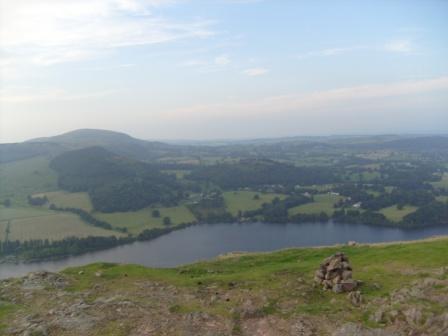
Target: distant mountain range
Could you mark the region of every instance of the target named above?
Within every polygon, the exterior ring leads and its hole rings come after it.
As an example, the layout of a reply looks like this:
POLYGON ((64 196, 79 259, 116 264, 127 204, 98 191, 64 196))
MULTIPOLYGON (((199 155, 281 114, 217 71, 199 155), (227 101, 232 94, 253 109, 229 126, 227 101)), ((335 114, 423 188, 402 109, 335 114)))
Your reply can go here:
POLYGON ((269 156, 280 151, 290 151, 299 152, 303 151, 350 150, 382 150, 387 149, 399 151, 439 151, 448 152, 448 135, 403 135, 351 136, 336 136, 296 137, 272 139, 259 139, 239 141, 183 142, 174 142, 168 143, 138 139, 123 133, 113 131, 93 129, 81 129, 55 136, 32 139, 21 143, 5 144, 0 144, 0 162, 8 162, 24 159, 35 156, 42 155, 53 157, 67 151, 95 146, 100 146, 114 153, 130 158, 145 161, 150 161, 164 157, 178 157, 182 156, 197 157, 217 154, 221 155, 236 156, 254 155, 269 156))

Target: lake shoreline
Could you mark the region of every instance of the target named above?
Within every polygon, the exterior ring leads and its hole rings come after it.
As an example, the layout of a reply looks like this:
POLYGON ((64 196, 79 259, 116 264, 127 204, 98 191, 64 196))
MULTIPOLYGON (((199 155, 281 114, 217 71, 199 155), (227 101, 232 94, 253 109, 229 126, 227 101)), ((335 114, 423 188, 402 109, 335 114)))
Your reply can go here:
MULTIPOLYGON (((0 257, 0 265, 32 264, 46 262, 53 262, 62 261, 71 258, 109 250, 122 246, 126 246, 141 242, 149 242, 164 236, 168 235, 173 232, 184 230, 192 226, 205 225, 231 225, 235 224, 244 225, 258 224, 277 225, 297 225, 308 224, 306 223, 297 223, 293 222, 279 223, 251 222, 241 221, 236 221, 234 222, 210 223, 203 223, 199 222, 193 223, 188 223, 177 226, 166 228, 166 232, 141 239, 139 236, 135 237, 129 237, 129 240, 122 243, 118 243, 109 247, 94 248, 89 250, 78 253, 70 253, 52 256, 53 257, 31 258, 25 258, 20 255, 7 255, 3 257, 0 257)), ((324 222, 315 222, 316 225, 328 223, 350 225, 355 227, 360 226, 364 226, 378 228, 384 228, 397 229, 405 231, 416 231, 428 228, 442 228, 442 225, 436 225, 424 227, 411 227, 389 226, 368 224, 356 223, 343 223, 331 220, 324 222)), ((313 248, 321 248, 339 245, 343 246, 344 242, 339 244, 307 246, 313 248)), ((363 243, 355 242, 360 245, 389 244, 389 242, 367 243, 363 243)), ((409 240, 398 240, 390 243, 407 243, 409 240)), ((419 241, 422 239, 418 239, 414 241, 419 241)), ((439 235, 442 237, 445 235, 439 235)))
POLYGON ((45 271, 57 272, 68 267, 74 267, 94 263, 138 264, 146 267, 159 268, 170 268, 201 261, 207 261, 227 255, 236 255, 236 251, 244 251, 244 253, 261 253, 293 248, 322 248, 330 246, 347 246, 348 241, 355 241, 357 245, 373 245, 414 242, 429 239, 438 239, 442 236, 448 236, 448 227, 428 228, 416 230, 408 230, 328 222, 326 223, 280 224, 275 225, 267 223, 199 224, 165 234, 149 241, 137 241, 131 244, 117 246, 109 249, 44 261, 26 262, 18 260, 14 263, 4 263, 0 265, 0 278, 14 277, 37 271, 45 271))

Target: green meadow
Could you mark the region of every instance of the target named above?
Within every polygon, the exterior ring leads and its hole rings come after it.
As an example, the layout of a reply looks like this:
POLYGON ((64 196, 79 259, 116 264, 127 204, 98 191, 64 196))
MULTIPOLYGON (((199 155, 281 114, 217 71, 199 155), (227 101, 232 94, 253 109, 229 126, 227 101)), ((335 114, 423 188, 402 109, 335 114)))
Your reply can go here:
POLYGON ((185 206, 178 206, 174 207, 166 207, 156 208, 148 207, 137 211, 125 212, 105 213, 95 212, 93 216, 109 223, 114 227, 123 227, 127 228, 129 233, 138 234, 144 230, 160 227, 164 227, 163 220, 164 217, 169 217, 173 226, 187 222, 191 222, 195 220, 195 218, 189 209, 185 206), (159 210, 160 214, 160 217, 153 217, 151 212, 155 209, 159 210))
POLYGON ((80 237, 95 236, 112 236, 110 235, 120 236, 121 234, 112 231, 94 227, 85 223, 77 216, 73 214, 52 212, 52 214, 42 215, 31 217, 20 217, 13 219, 0 221, 0 240, 5 240, 8 226, 9 228, 8 240, 19 240, 21 241, 33 239, 41 239, 58 240, 72 236, 80 237))
POLYGON ((44 157, 41 156, 9 163, 0 164, 0 203, 6 199, 10 199, 12 203, 12 206, 22 206, 27 205, 27 196, 32 195, 36 193, 57 190, 57 175, 49 166, 49 160, 44 157))
POLYGON ((53 204, 59 207, 69 207, 82 209, 88 212, 92 211, 93 209, 88 193, 82 192, 71 193, 64 191, 56 191, 52 192, 48 192, 33 195, 35 196, 41 196, 39 197, 45 196, 48 198, 49 204, 53 204))
POLYGON ((227 209, 232 215, 236 216, 239 211, 246 211, 255 210, 261 207, 263 203, 267 203, 271 202, 275 198, 283 199, 287 196, 281 194, 269 193, 260 193, 249 191, 230 191, 228 192, 224 192, 223 195, 227 209), (255 195, 259 195, 259 199, 255 199, 255 195))
POLYGON ((305 204, 289 209, 289 215, 293 215, 301 213, 304 214, 318 214, 324 211, 327 215, 331 216, 335 210, 334 205, 339 201, 343 199, 344 197, 338 195, 334 195, 327 193, 325 194, 320 194, 314 195, 314 202, 305 204))
POLYGON ((402 210, 398 209, 396 205, 381 209, 379 212, 383 214, 388 219, 394 222, 398 222, 402 220, 405 216, 416 211, 419 208, 412 206, 404 206, 402 210))
POLYGON ((441 181, 433 182, 432 185, 437 188, 448 188, 448 173, 444 173, 442 177, 441 181))

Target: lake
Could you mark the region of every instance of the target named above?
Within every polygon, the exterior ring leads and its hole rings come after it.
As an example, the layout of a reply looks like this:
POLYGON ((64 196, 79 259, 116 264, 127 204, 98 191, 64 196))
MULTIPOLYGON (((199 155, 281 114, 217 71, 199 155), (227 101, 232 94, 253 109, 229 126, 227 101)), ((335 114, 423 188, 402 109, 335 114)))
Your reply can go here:
POLYGON ((48 261, 36 263, 0 264, 0 279, 25 275, 28 272, 41 270, 56 271, 72 266, 78 266, 91 263, 98 262, 131 263, 154 267, 171 267, 206 259, 210 259, 224 253, 235 251, 245 251, 249 252, 268 251, 291 247, 319 246, 345 243, 352 240, 362 243, 368 243, 419 239, 439 235, 448 235, 448 227, 437 227, 414 229, 403 229, 327 222, 329 223, 277 224, 260 223, 208 224, 202 224, 175 231, 151 241, 134 243, 105 250, 67 258, 56 261, 48 261))

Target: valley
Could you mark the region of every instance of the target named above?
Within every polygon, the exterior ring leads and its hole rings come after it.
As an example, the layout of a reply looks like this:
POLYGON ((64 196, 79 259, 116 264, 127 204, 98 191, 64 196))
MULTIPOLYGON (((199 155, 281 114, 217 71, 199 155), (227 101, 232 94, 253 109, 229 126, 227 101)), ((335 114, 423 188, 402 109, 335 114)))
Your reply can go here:
POLYGON ((448 0, 411 1, 137 0, 0 0, 0 336, 448 336, 448 38, 448 0))
POLYGON ((136 139, 120 133, 97 130, 79 130, 67 134, 15 144, 0 145, 0 219, 1 257, 5 260, 38 260, 62 257, 156 238, 167 233, 201 223, 295 223, 324 223, 330 220, 345 224, 408 228, 448 226, 448 189, 446 185, 448 154, 448 137, 386 137, 339 138, 336 142, 329 138, 298 138, 213 145, 172 145, 136 139))

